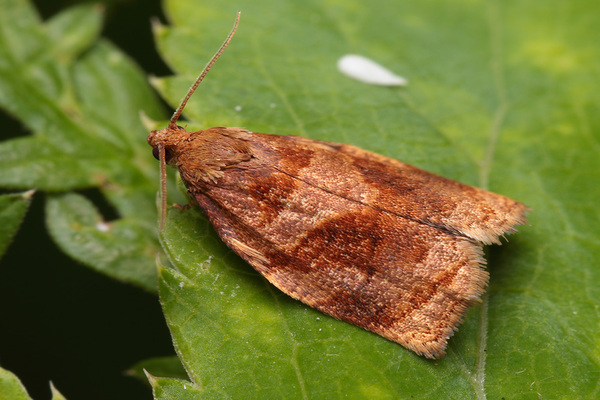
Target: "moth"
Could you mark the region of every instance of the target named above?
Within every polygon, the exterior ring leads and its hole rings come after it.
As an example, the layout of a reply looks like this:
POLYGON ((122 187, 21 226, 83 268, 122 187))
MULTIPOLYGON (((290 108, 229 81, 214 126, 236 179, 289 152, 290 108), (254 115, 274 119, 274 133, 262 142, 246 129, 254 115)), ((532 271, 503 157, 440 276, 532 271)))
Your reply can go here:
POLYGON ((190 133, 176 123, 190 97, 233 37, 239 21, 239 13, 233 30, 191 87, 172 117, 167 128, 150 132, 148 142, 161 165, 162 197, 161 230, 164 223, 166 206, 166 163, 178 169, 189 194, 208 218, 223 241, 270 282, 286 294, 329 315, 378 334, 428 358, 444 357, 448 339, 457 329, 469 306, 478 302, 488 282, 481 245, 500 244, 499 237, 515 231, 515 226, 526 222, 526 206, 509 198, 438 176, 402 162, 346 144, 332 143, 301 137, 257 133, 235 127, 215 127, 190 133))

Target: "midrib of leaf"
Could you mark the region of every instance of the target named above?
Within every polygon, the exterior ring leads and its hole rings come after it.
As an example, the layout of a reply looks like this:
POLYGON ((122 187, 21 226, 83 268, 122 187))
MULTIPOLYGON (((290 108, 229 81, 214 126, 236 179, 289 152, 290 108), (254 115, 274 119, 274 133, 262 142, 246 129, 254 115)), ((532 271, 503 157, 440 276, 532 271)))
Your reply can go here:
POLYGON ((506 95, 505 81, 502 67, 503 53, 503 45, 502 40, 503 28, 500 20, 499 5, 494 1, 487 3, 487 17, 489 28, 489 42, 492 57, 490 66, 492 78, 497 97, 498 105, 491 123, 488 135, 488 141, 485 155, 480 164, 479 183, 480 187, 487 190, 489 189, 489 176, 502 126, 504 122, 509 105, 506 95))
MULTIPOLYGON (((503 28, 501 23, 499 9, 500 5, 495 1, 487 2, 487 20, 489 28, 489 42, 492 57, 490 67, 498 104, 493 117, 489 131, 487 146, 484 157, 479 166, 479 186, 487 190, 489 186, 489 177, 502 126, 505 120, 506 114, 509 107, 506 95, 505 82, 502 66, 503 54, 503 44, 502 40, 503 28)), ((475 373, 470 380, 471 380, 477 399, 483 400, 487 398, 485 387, 486 353, 488 330, 489 295, 487 291, 482 297, 482 302, 480 310, 478 329, 477 351, 475 367, 475 373)))

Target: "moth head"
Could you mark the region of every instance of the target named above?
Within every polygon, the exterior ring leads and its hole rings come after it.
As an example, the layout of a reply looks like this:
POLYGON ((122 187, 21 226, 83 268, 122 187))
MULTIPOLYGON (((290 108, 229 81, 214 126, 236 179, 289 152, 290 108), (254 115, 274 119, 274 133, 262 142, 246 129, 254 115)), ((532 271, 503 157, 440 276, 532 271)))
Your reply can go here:
POLYGON ((162 130, 155 130, 150 133, 147 140, 149 145, 152 147, 152 153, 155 158, 160 161, 160 148, 164 149, 164 160, 166 164, 173 165, 176 163, 177 148, 189 135, 183 127, 177 125, 173 128, 170 127, 162 130))

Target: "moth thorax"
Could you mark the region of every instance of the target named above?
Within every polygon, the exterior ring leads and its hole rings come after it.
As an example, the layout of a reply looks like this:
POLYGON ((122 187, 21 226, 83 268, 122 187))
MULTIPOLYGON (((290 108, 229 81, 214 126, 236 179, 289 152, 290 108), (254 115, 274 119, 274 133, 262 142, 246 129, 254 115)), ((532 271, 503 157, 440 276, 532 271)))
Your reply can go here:
POLYGON ((231 136, 218 131, 214 128, 199 132, 192 137, 192 143, 195 143, 196 157, 201 160, 209 164, 223 166, 221 167, 237 164, 241 162, 249 161, 252 157, 252 150, 248 142, 237 137, 231 136))

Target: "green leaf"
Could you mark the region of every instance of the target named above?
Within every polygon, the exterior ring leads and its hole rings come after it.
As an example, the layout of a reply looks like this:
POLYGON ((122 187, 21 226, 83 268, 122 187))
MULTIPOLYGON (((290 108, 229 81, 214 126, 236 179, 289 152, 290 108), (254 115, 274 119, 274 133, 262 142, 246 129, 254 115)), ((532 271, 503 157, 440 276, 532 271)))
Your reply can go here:
POLYGON ((50 384, 51 388, 52 398, 51 400, 66 400, 66 397, 56 389, 52 383, 50 384))
POLYGON ((154 238, 144 233, 149 229, 148 223, 131 219, 122 219, 107 223, 97 211, 92 203, 84 197, 76 194, 49 196, 46 209, 48 230, 58 245, 75 259, 98 269, 110 276, 123 281, 138 284, 152 291, 156 284, 155 270, 149 268, 149 259, 156 254, 154 238))
POLYGON ((31 398, 28 394, 25 388, 16 375, 7 370, 0 368, 0 397, 13 400, 30 400, 31 398))
MULTIPOLYGON (((23 385, 16 375, 5 369, 0 368, 0 399, 21 400, 30 400, 31 398, 23 385)), ((52 394, 52 400, 66 400, 66 398, 56 389, 51 382, 50 386, 52 394)))
POLYGON ((67 254, 104 274, 133 283, 151 291, 156 291, 154 260, 159 249, 156 233, 156 194, 158 187, 158 167, 146 142, 148 131, 141 122, 141 112, 150 118, 160 118, 162 112, 143 72, 113 45, 98 38, 102 23, 100 8, 93 5, 82 5, 62 12, 43 24, 26 0, 4 1, 0 22, 0 105, 19 119, 31 132, 30 136, 0 142, 0 186, 15 189, 35 189, 55 192, 97 187, 119 218, 109 223, 107 231, 99 231, 96 226, 104 220, 93 207, 79 196, 52 196, 48 204, 48 228, 54 239, 67 254))
MULTIPOLYGON (((597 210, 600 140, 599 35, 594 16, 600 12, 598 3, 589 0, 530 2, 475 1, 466 3, 377 1, 366 3, 328 1, 312 4, 287 1, 220 2, 218 6, 186 0, 172 0, 166 3, 173 27, 156 27, 158 46, 178 76, 156 81, 156 86, 174 107, 224 38, 239 8, 243 11, 238 34, 185 109, 189 127, 243 126, 254 131, 301 135, 319 139, 349 143, 402 160, 437 173, 510 196, 533 207, 529 223, 506 246, 489 249, 490 288, 482 306, 470 310, 459 332, 450 340, 448 356, 431 362, 375 335, 330 318, 282 295, 222 245, 197 211, 171 210, 162 240, 175 269, 160 269, 160 296, 176 347, 194 387, 205 398, 593 398, 599 396, 600 342, 597 335, 600 319, 600 272, 595 261, 600 258, 600 215, 597 210), (406 89, 371 87, 343 76, 336 70, 336 59, 347 53, 363 54, 410 80, 406 89)), ((169 398, 166 393, 183 393, 181 381, 153 379, 155 398, 169 398)))
POLYGON ((155 399, 170 400, 196 400, 203 396, 202 392, 185 380, 169 378, 158 378, 148 374, 148 379, 152 387, 155 399))
POLYGON ((0 257, 3 255, 22 222, 33 195, 34 191, 29 191, 27 192, 14 194, 0 195, 0 257))
POLYGON ((47 22, 46 26, 48 35, 51 39, 54 47, 54 52, 61 57, 71 60, 75 59, 93 43, 99 35, 102 27, 102 20, 100 17, 101 6, 79 5, 63 11, 47 22))

